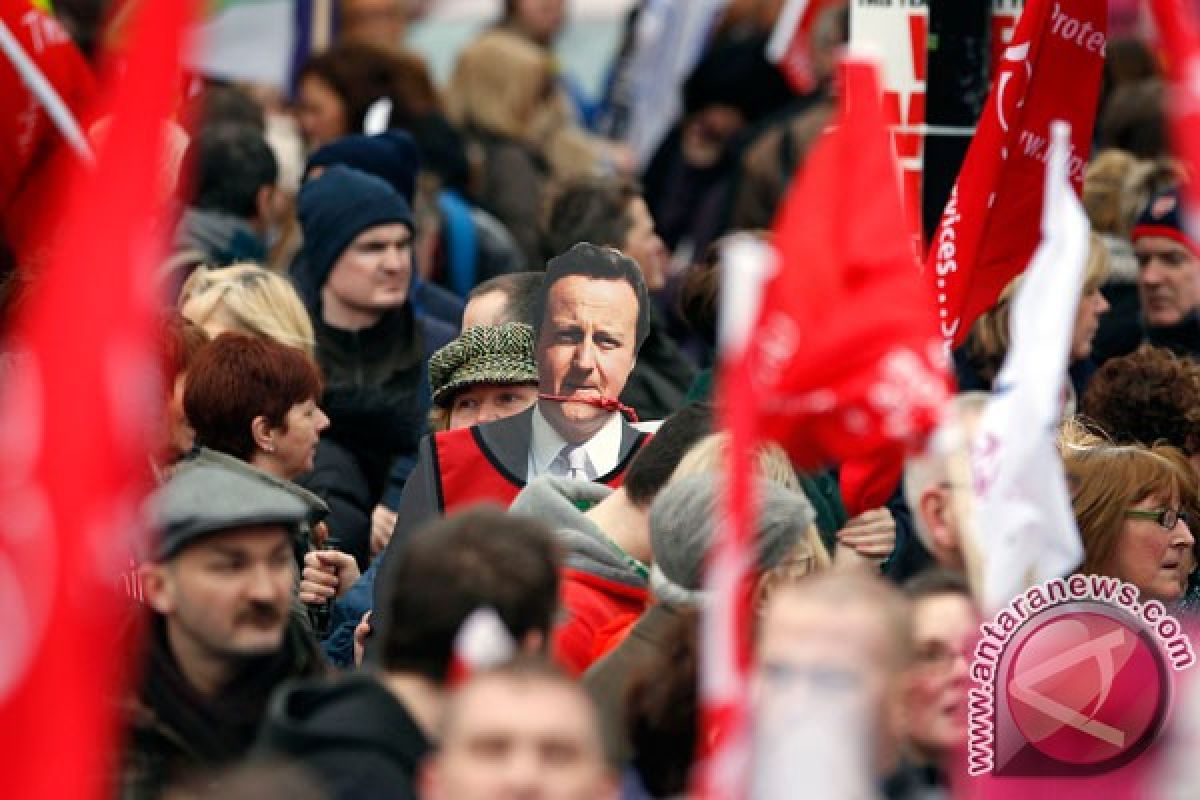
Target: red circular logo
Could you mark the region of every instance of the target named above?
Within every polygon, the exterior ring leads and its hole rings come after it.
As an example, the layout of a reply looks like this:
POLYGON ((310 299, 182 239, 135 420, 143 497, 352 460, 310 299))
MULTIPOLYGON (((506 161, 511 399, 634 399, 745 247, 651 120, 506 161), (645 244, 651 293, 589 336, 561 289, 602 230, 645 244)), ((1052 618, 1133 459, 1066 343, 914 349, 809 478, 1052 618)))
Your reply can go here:
POLYGON ((1093 769, 1125 762, 1143 750, 1153 738, 1165 715, 1168 688, 1162 656, 1147 634, 1107 608, 1092 611, 1074 610, 1037 620, 1015 650, 1003 675, 1003 689, 1007 696, 1012 722, 1030 747, 1059 764, 1093 769))

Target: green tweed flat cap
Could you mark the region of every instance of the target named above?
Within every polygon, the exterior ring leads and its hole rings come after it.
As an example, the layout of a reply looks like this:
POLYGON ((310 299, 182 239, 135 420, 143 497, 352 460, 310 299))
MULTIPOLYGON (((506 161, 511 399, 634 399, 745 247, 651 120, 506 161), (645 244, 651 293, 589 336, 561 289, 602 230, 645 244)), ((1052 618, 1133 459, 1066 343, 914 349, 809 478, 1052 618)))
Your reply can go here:
POLYGON ((534 342, 533 329, 528 324, 513 322, 495 326, 478 326, 465 330, 455 339, 432 355, 429 364, 429 370, 433 401, 440 406, 446 407, 458 391, 466 387, 479 384, 536 384, 539 379, 533 350, 534 342))

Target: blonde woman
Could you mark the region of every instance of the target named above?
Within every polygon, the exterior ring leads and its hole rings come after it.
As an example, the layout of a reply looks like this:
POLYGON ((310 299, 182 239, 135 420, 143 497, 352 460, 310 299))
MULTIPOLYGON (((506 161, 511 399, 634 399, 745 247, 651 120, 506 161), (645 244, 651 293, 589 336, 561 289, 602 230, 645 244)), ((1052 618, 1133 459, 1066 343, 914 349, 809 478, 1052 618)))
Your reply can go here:
POLYGON ((307 311, 295 289, 287 278, 255 264, 243 263, 219 269, 200 267, 191 274, 181 289, 178 304, 182 314, 213 337, 225 332, 239 332, 270 339, 302 350, 312 357, 315 350, 313 327, 307 311))
POLYGON ((483 164, 475 194, 482 205, 494 213, 513 235, 531 268, 542 263, 539 233, 547 182, 596 173, 599 165, 599 147, 575 122, 569 100, 558 86, 554 62, 546 51, 518 33, 490 29, 462 50, 445 94, 447 117, 466 133, 483 164))
MULTIPOLYGON (((1022 279, 1019 275, 1002 292, 995 306, 977 319, 965 346, 955 353, 956 370, 960 391, 990 390, 1007 354, 1010 340, 1010 320, 1011 306, 1022 279)), ((1077 310, 1071 341, 1069 359, 1073 396, 1067 410, 1072 411, 1094 368, 1091 362, 1092 347, 1101 316, 1109 311, 1109 304, 1100 290, 1110 274, 1111 257, 1101 238, 1092 232, 1089 238, 1089 249, 1084 283, 1077 310)))

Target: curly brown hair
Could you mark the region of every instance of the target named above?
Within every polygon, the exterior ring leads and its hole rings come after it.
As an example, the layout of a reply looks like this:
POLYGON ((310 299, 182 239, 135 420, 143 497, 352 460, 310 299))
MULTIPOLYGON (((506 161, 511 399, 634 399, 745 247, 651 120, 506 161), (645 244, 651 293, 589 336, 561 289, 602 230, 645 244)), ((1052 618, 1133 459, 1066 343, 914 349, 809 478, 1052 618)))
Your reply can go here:
POLYGON ((1148 446, 1164 442, 1180 449, 1189 455, 1200 454, 1200 364, 1187 357, 1180 357, 1163 348, 1144 346, 1131 354, 1107 361, 1091 379, 1083 396, 1081 408, 1083 415, 1098 426, 1117 443, 1138 443, 1148 446))

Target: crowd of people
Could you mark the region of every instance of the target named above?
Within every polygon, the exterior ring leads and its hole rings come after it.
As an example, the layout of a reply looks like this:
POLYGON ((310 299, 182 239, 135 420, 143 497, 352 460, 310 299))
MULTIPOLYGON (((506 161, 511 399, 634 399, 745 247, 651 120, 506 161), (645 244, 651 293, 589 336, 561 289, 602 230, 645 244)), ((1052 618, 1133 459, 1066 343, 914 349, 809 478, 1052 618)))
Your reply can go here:
MULTIPOLYGON (((170 369, 154 466, 156 539, 138 558, 138 681, 120 704, 124 732, 116 794, 123 798, 427 798, 431 800, 673 798, 687 794, 700 740, 698 621, 708 606, 703 571, 717 534, 727 439, 712 404, 722 240, 733 233, 765 234, 795 172, 832 113, 834 50, 848 38, 846 4, 831 4, 812 29, 817 88, 797 95, 763 52, 782 2, 730 1, 682 87, 683 111, 648 162, 641 165, 604 108, 560 71, 553 48, 567 9, 564 0, 514 0, 459 53, 450 81, 438 87, 421 57, 402 47, 410 6, 401 0, 339 0, 340 38, 300 67, 291 99, 259 87, 211 81, 191 104, 192 129, 176 175, 179 222, 162 280, 169 289, 160 336, 170 369)), ((964 485, 944 452, 913 452, 888 503, 851 516, 839 496, 838 465, 800 474, 777 443, 753 454, 757 494, 753 664, 756 785, 802 785, 815 797, 947 798, 964 769, 969 661, 983 610, 971 573, 964 485)), ((1094 230, 1072 338, 1059 448, 1085 556, 1079 572, 1119 577, 1180 615, 1200 607, 1194 525, 1200 489, 1200 248, 1186 227, 1179 170, 1166 146, 1163 80, 1146 43, 1113 39, 1082 198, 1094 230)), ((960 390, 941 426, 967 436, 977 429, 1010 342, 1009 315, 1019 276, 977 322, 952 363, 960 390)), ((59 18, 80 44, 93 42, 101 18, 63 1, 59 18)), ((27 285, 14 264, 4 300, 19 305, 27 285)))

